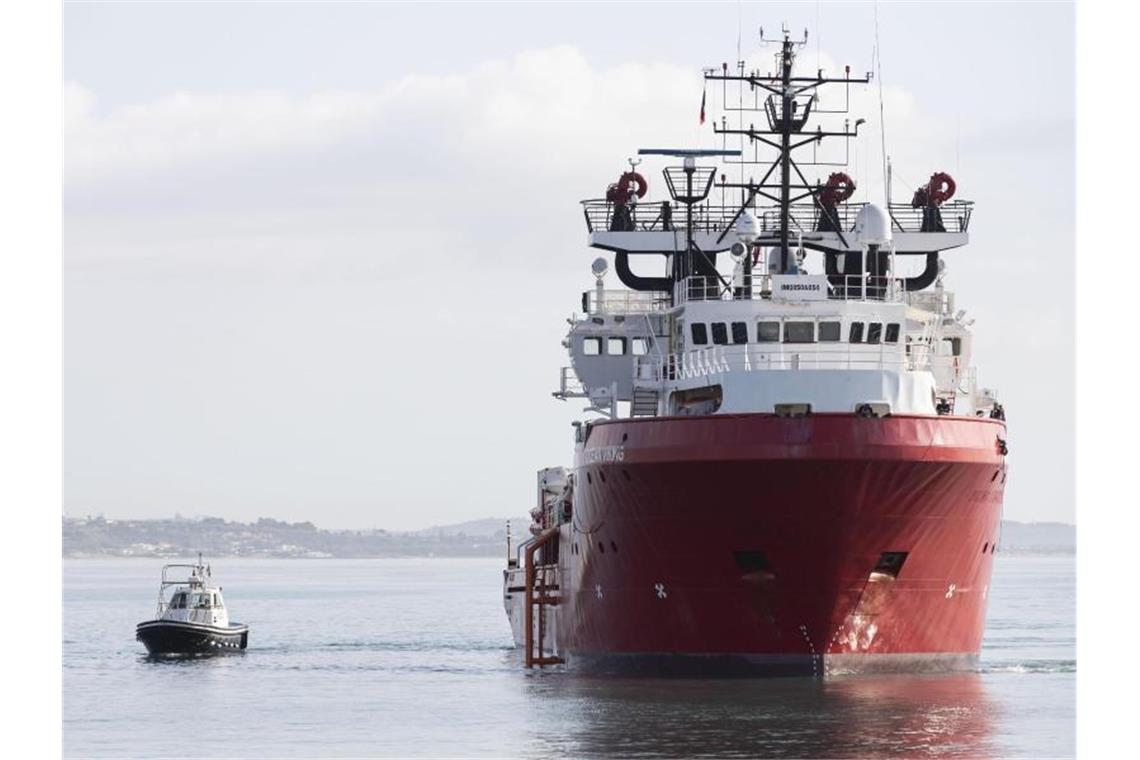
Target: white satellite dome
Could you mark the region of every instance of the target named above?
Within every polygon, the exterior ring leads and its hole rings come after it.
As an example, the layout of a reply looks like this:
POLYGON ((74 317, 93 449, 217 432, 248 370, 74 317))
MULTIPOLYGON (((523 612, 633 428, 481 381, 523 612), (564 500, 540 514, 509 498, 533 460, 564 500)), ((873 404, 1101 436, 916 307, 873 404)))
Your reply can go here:
POLYGON ((753 243, 760 235, 760 225, 755 215, 748 211, 744 211, 739 218, 735 227, 735 232, 739 240, 747 244, 753 243))
POLYGON ((857 240, 864 245, 885 245, 891 242, 892 238, 891 226, 889 217, 885 210, 875 204, 867 203, 858 213, 855 223, 855 232, 857 240))

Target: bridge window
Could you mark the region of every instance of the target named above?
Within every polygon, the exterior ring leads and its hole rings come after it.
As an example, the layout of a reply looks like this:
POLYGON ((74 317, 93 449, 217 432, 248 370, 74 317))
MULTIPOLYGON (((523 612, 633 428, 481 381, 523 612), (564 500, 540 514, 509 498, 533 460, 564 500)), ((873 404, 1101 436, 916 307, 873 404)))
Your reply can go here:
POLYGON ((711 324, 712 330, 712 339, 714 344, 719 345, 726 345, 728 342, 727 328, 726 323, 721 322, 717 322, 711 324))
POLYGON ((757 342, 778 342, 780 333, 780 323, 775 321, 763 321, 757 323, 757 342))
POLYGON ((693 345, 707 345, 708 341, 707 326, 703 323, 693 323, 691 326, 691 336, 693 345))
POLYGON ((733 322, 731 326, 732 332, 732 342, 735 344, 744 344, 748 342, 748 337, 747 322, 733 322))
POLYGON ((899 339, 900 327, 899 323, 890 323, 886 325, 885 340, 886 343, 897 343, 899 339))
POLYGON ((815 323, 808 321, 789 321, 784 324, 784 343, 811 343, 815 342, 815 323))
POLYGON ((631 338, 631 353, 636 356, 645 356, 648 352, 648 342, 646 338, 638 337, 631 338))
POLYGON ((821 342, 838 342, 841 337, 841 323, 837 321, 819 322, 818 339, 821 342))
POLYGON ((864 324, 861 322, 853 322, 850 324, 849 335, 849 342, 854 343, 859 343, 863 342, 863 336, 864 324))
POLYGON ((882 335, 882 323, 874 322, 867 324, 867 344, 876 344, 880 343, 882 335))
POLYGON ((583 339, 582 346, 583 354, 589 356, 596 356, 601 354, 601 338, 597 337, 588 337, 583 339))
POLYGON ((608 355, 624 355, 626 350, 626 339, 623 337, 611 337, 607 339, 607 345, 606 349, 608 355))

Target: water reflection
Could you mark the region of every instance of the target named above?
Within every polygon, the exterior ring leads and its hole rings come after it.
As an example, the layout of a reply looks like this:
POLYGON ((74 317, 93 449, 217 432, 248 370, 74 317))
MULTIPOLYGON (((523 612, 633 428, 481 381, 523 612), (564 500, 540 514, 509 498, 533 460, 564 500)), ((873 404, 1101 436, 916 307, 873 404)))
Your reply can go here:
POLYGON ((526 678, 527 702, 535 712, 530 725, 549 728, 534 738, 530 750, 537 754, 556 751, 578 756, 618 755, 623 756, 816 757, 831 758, 928 755, 976 757, 998 753, 991 738, 996 708, 978 674, 857 677, 818 681, 810 679, 730 680, 681 680, 589 678, 547 672, 526 678))

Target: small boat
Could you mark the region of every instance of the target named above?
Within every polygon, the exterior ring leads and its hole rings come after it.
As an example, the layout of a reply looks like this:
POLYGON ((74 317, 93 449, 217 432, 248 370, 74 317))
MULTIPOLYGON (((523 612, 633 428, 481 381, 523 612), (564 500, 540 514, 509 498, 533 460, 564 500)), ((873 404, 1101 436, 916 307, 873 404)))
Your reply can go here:
POLYGON ((212 583, 210 566, 203 564, 200 553, 196 564, 171 564, 163 566, 155 619, 139 623, 136 628, 136 639, 144 644, 151 655, 179 654, 184 655, 197 655, 239 652, 246 649, 249 629, 245 624, 229 622, 220 587, 212 583), (181 569, 189 570, 189 577, 171 579, 169 572, 181 569), (167 601, 167 588, 175 589, 167 601))

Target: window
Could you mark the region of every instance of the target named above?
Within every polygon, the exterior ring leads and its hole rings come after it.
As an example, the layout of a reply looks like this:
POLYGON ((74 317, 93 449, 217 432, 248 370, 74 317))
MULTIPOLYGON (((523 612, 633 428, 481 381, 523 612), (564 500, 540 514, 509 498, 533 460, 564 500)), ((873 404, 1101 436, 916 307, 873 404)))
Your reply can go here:
POLYGON ((744 344, 748 342, 748 335, 747 324, 744 322, 733 322, 731 326, 732 336, 732 342, 735 344, 744 344))
POLYGON ((819 322, 818 339, 821 342, 836 342, 840 340, 841 336, 841 324, 837 321, 819 322))
POLYGON ((779 342, 780 326, 779 322, 771 321, 757 322, 757 342, 779 342))
POLYGON ((806 321, 789 321, 784 324, 784 343, 810 343, 815 342, 815 326, 814 322, 806 321))
POLYGON ((625 354, 626 348, 626 339, 623 337, 608 337, 606 344, 606 351, 608 355, 621 355, 625 354))
POLYGON ((184 593, 178 593, 173 596, 169 605, 171 609, 185 609, 186 603, 186 597, 184 593))
POLYGON ((693 345, 707 345, 708 343, 707 326, 703 323, 693 323, 691 326, 691 336, 693 345))
POLYGON ((863 340, 863 330, 864 326, 862 322, 853 322, 850 324, 849 337, 849 342, 854 343, 861 343, 863 340))
POLYGON ((601 354, 601 338, 594 337, 583 338, 582 345, 583 354, 589 356, 596 356, 601 354))
POLYGON ((647 338, 635 337, 631 339, 631 353, 636 356, 645 356, 648 352, 648 343, 647 338))
POLYGON ((714 345, 726 345, 728 342, 727 328, 726 323, 720 322, 712 323, 712 337, 714 345))
POLYGON ((213 603, 214 607, 219 608, 223 607, 220 595, 215 594, 213 597, 213 603))
POLYGON ((210 594, 195 594, 194 607, 197 609, 205 609, 210 607, 210 594))
POLYGON ((867 324, 867 344, 876 344, 880 343, 882 334, 882 323, 874 322, 867 324))
POLYGON ((900 327, 899 323, 890 323, 886 325, 885 342, 888 343, 897 343, 899 339, 900 327))

